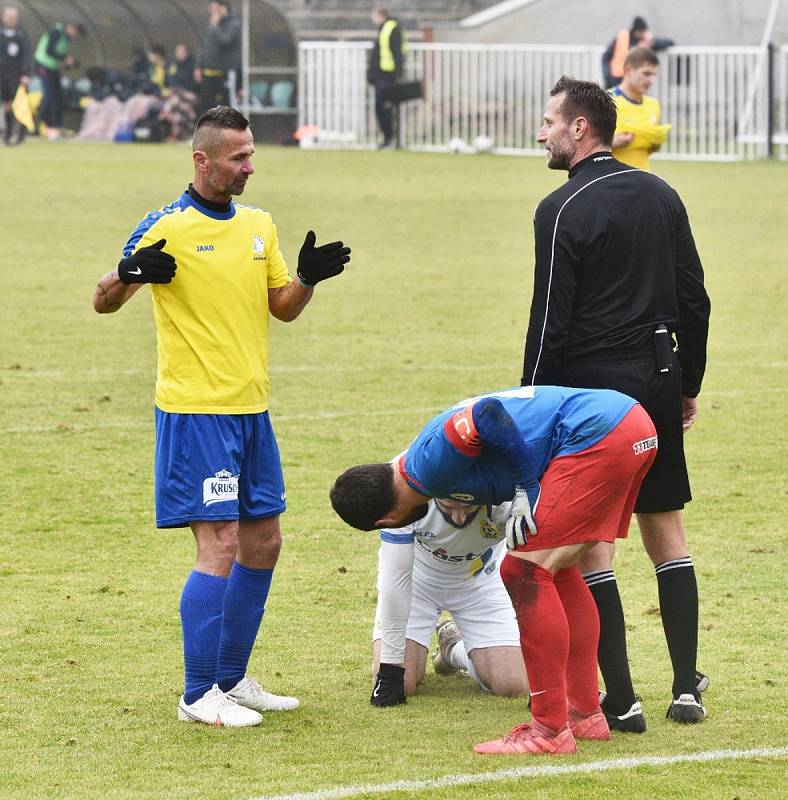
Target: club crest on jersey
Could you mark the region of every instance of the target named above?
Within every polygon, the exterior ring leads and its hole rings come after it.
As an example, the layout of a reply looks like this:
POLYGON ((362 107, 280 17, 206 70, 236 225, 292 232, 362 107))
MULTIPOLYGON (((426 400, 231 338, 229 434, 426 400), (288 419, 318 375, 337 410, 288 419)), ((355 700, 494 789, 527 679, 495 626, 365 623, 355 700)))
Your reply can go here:
POLYGON ((633 450, 636 455, 639 455, 649 450, 658 448, 658 437, 654 436, 649 438, 635 442, 633 445, 633 450))
POLYGON ((490 519, 486 518, 481 521, 480 528, 480 533, 483 538, 492 539, 499 539, 499 533, 497 527, 490 519))
POLYGON ((228 470, 220 470, 213 476, 205 479, 203 483, 203 503, 208 506, 218 503, 237 499, 238 495, 238 475, 232 475, 228 470))
POLYGON ((252 244, 254 256, 253 255, 254 260, 265 260, 265 243, 262 237, 255 233, 252 238, 252 244))

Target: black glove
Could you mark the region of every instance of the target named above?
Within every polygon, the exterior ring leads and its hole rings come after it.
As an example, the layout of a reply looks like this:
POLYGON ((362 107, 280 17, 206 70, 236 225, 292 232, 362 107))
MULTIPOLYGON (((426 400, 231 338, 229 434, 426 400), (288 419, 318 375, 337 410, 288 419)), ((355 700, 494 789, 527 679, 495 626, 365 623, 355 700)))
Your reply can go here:
POLYGON ((299 279, 305 285, 311 287, 323 280, 340 274, 344 269, 344 264, 350 260, 351 249, 344 246, 342 241, 332 242, 315 248, 316 236, 314 232, 310 230, 306 235, 304 242, 299 253, 297 273, 299 279))
POLYGON ((135 253, 119 262, 117 270, 119 278, 124 284, 143 283, 150 283, 163 284, 171 282, 174 277, 176 269, 175 257, 161 250, 166 243, 166 239, 161 239, 151 246, 138 249, 135 253))
POLYGON ((389 664, 381 663, 370 700, 371 705, 378 707, 384 707, 402 704, 406 702, 404 687, 404 677, 405 671, 404 667, 389 664))

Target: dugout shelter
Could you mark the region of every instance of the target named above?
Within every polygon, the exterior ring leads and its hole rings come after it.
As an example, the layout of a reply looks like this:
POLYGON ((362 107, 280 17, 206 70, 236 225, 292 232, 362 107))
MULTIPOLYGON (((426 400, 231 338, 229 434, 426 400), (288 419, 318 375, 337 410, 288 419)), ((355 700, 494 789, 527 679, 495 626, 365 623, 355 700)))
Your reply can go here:
MULTIPOLYGON (((209 17, 208 0, 12 0, 20 8, 22 25, 29 34, 34 48, 42 33, 57 22, 78 22, 85 26, 86 36, 74 43, 71 52, 79 61, 79 68, 68 76, 76 79, 92 66, 116 70, 129 70, 136 51, 147 51, 152 44, 162 45, 170 58, 177 43, 186 43, 195 55, 200 53, 209 17)), ((238 84, 250 101, 242 105, 249 111, 256 139, 272 141, 293 131, 296 124, 296 107, 297 49, 295 35, 285 15, 272 3, 261 0, 234 0, 230 3, 243 22, 242 54, 243 70, 238 84)))

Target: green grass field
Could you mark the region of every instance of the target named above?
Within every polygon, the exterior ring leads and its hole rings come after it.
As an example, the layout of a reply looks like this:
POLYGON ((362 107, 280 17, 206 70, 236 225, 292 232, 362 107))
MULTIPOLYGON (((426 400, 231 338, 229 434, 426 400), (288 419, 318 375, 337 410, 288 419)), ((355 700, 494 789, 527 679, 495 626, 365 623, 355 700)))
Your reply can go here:
POLYGON ((231 731, 179 724, 174 714, 182 683, 178 597, 194 553, 187 531, 155 532, 152 509, 154 330, 147 289, 115 316, 100 317, 91 310, 92 290, 144 213, 175 198, 191 179, 190 154, 186 146, 31 145, 0 151, 3 292, 0 296, 0 484, 5 530, 0 539, 0 787, 2 800, 168 798, 233 800, 530 767, 555 767, 633 758, 626 769, 522 776, 475 784, 385 791, 385 797, 456 798, 784 798, 786 757, 744 757, 694 763, 647 765, 648 757, 787 746, 785 534, 788 372, 785 271, 788 164, 657 164, 657 170, 679 189, 689 209, 713 304, 709 360, 699 420, 687 440, 695 497, 685 516, 701 589, 701 668, 712 676, 706 723, 686 730, 664 720, 672 678, 658 614, 654 574, 635 533, 619 550, 617 571, 627 613, 633 670, 650 726, 645 736, 615 735, 610 743, 582 743, 577 755, 562 760, 485 759, 471 753, 472 743, 498 735, 527 717, 524 703, 485 696, 469 680, 428 675, 419 695, 402 708, 370 707, 369 639, 375 600, 376 537, 345 529, 331 511, 327 494, 335 475, 351 464, 393 456, 436 411, 463 397, 518 384, 533 265, 532 211, 539 199, 565 179, 536 159, 300 151, 262 148, 244 201, 272 210, 291 268, 306 230, 314 226, 320 240, 342 238, 354 248, 346 275, 320 287, 302 318, 288 326, 272 323, 272 416, 282 451, 290 508, 283 520, 285 543, 251 670, 270 690, 298 695, 303 707, 289 715, 268 714, 259 728, 231 731))

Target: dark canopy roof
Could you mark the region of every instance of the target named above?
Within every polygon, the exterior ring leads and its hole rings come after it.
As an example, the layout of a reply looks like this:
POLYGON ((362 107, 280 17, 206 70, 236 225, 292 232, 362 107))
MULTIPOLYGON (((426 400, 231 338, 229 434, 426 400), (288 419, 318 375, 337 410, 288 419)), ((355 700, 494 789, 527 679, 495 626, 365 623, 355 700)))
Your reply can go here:
MULTIPOLYGON (((209 19, 208 0, 10 0, 10 4, 17 5, 21 13, 21 25, 28 31, 34 48, 42 32, 58 22, 80 22, 88 34, 72 48, 72 52, 84 67, 96 65, 120 69, 129 68, 134 51, 155 44, 163 45, 170 57, 176 44, 182 42, 188 45, 196 55, 200 50, 209 19)), ((285 16, 272 4, 259 0, 250 0, 250 63, 256 66, 293 66, 296 61, 294 37, 285 16)), ((241 0, 231 4, 237 14, 241 15, 241 0)))

